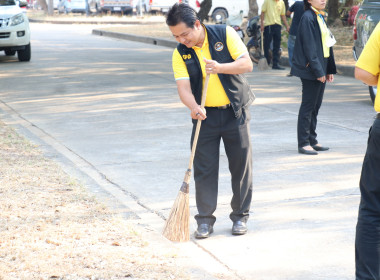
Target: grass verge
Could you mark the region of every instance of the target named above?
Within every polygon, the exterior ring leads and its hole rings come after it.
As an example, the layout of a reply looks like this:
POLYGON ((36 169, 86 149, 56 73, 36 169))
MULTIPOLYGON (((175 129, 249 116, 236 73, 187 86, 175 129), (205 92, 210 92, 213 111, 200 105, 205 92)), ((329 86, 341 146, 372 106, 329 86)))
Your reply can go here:
POLYGON ((43 153, 35 146, 19 135, 11 128, 0 121, 0 279, 8 280, 19 279, 189 279, 176 264, 177 253, 171 249, 166 250, 158 249, 143 238, 142 229, 132 222, 121 218, 96 200, 77 182, 69 176, 53 161, 44 157, 43 153))

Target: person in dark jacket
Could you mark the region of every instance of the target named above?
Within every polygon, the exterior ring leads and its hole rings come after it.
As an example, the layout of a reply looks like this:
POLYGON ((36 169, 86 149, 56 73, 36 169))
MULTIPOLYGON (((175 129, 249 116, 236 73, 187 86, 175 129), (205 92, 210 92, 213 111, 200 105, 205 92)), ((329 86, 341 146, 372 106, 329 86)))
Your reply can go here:
POLYGON ((297 33, 292 62, 291 74, 300 78, 302 83, 302 102, 299 110, 297 130, 298 146, 299 153, 310 155, 317 155, 319 151, 325 151, 330 148, 323 146, 318 143, 316 130, 318 113, 322 103, 326 81, 331 83, 334 79, 333 74, 336 74, 336 67, 332 47, 336 42, 328 27, 321 13, 326 4, 325 0, 304 0, 304 5, 305 11, 301 19, 297 33))
POLYGON ((192 143, 197 121, 202 120, 194 161, 194 177, 196 194, 196 201, 198 213, 195 217, 198 227, 195 233, 195 238, 199 239, 206 238, 213 232, 213 227, 216 220, 214 213, 217 207, 220 141, 223 140, 224 145, 229 164, 233 196, 231 202, 232 211, 229 216, 233 223, 232 230, 232 235, 242 235, 246 233, 252 194, 252 152, 250 140, 249 123, 250 118, 249 105, 254 101, 254 95, 243 74, 252 71, 253 66, 246 47, 234 29, 225 25, 202 25, 194 9, 185 4, 174 4, 168 12, 166 22, 174 37, 179 43, 173 54, 172 61, 174 74, 180 99, 189 109, 193 124, 192 143), (202 88, 207 74, 211 74, 207 91, 205 106, 206 112, 201 107, 202 88))
MULTIPOLYGON (((288 41, 288 52, 290 68, 292 65, 292 60, 295 42, 299 23, 304 12, 304 6, 303 1, 299 0, 296 0, 293 5, 291 5, 286 13, 286 16, 290 17, 293 12, 293 16, 289 32, 288 41)), ((292 76, 290 73, 286 76, 292 76)))

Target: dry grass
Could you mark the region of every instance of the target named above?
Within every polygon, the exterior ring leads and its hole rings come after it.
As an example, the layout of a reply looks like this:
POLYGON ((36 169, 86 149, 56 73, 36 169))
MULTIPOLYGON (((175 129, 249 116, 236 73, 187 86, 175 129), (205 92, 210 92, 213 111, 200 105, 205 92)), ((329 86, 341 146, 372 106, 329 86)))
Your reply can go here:
MULTIPOLYGON (((339 27, 331 28, 332 32, 337 40, 337 44, 334 46, 334 51, 335 59, 337 64, 350 65, 354 65, 355 62, 353 58, 352 52, 353 40, 352 31, 352 27, 347 26, 343 27, 339 27)), ((175 40, 172 35, 165 23, 157 23, 153 24, 149 24, 139 25, 139 24, 119 26, 113 26, 101 29, 115 32, 128 33, 136 35, 144 36, 148 36, 158 38, 162 38, 171 40, 175 40)), ((287 46, 287 37, 284 31, 283 42, 283 47, 284 55, 288 55, 286 50, 287 46)))
POLYGON ((53 162, 45 158, 40 151, 0 121, 0 279, 8 280, 19 279, 188 279, 176 266, 176 252, 155 249, 148 241, 143 239, 141 234, 131 221, 120 218, 93 198, 53 162))

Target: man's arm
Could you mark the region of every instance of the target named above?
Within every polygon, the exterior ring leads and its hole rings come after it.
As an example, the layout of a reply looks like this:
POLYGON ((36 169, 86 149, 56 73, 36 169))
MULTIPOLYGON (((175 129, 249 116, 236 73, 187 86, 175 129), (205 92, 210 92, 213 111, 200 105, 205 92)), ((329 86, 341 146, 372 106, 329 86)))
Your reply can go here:
POLYGON ((281 15, 281 18, 283 22, 286 27, 287 32, 289 32, 290 28, 289 26, 285 15, 281 15))
POLYGON ((370 86, 376 86, 378 82, 379 77, 372 74, 358 67, 355 67, 355 78, 370 86))
POLYGON ((253 65, 251 60, 248 54, 246 53, 235 61, 228 63, 218 63, 217 61, 204 59, 206 63, 206 73, 213 74, 242 74, 247 72, 251 72, 253 69, 253 65))
POLYGON ((191 110, 191 117, 194 119, 199 119, 197 118, 204 120, 206 117, 206 112, 204 112, 201 108, 201 107, 196 101, 191 89, 190 80, 186 79, 182 79, 184 80, 176 80, 179 97, 183 104, 191 110))

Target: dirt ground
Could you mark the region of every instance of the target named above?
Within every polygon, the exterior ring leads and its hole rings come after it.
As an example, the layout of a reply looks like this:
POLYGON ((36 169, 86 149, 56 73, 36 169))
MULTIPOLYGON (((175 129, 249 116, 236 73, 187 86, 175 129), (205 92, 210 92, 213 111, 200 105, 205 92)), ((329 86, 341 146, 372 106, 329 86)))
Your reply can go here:
POLYGON ((122 218, 91 196, 80 184, 63 172, 55 162, 44 157, 38 148, 17 134, 14 130, 0 122, 0 276, 0 280, 39 279, 92 279, 189 279, 176 263, 178 259, 176 250, 157 248, 144 238, 144 228, 138 227, 131 221, 122 218))

